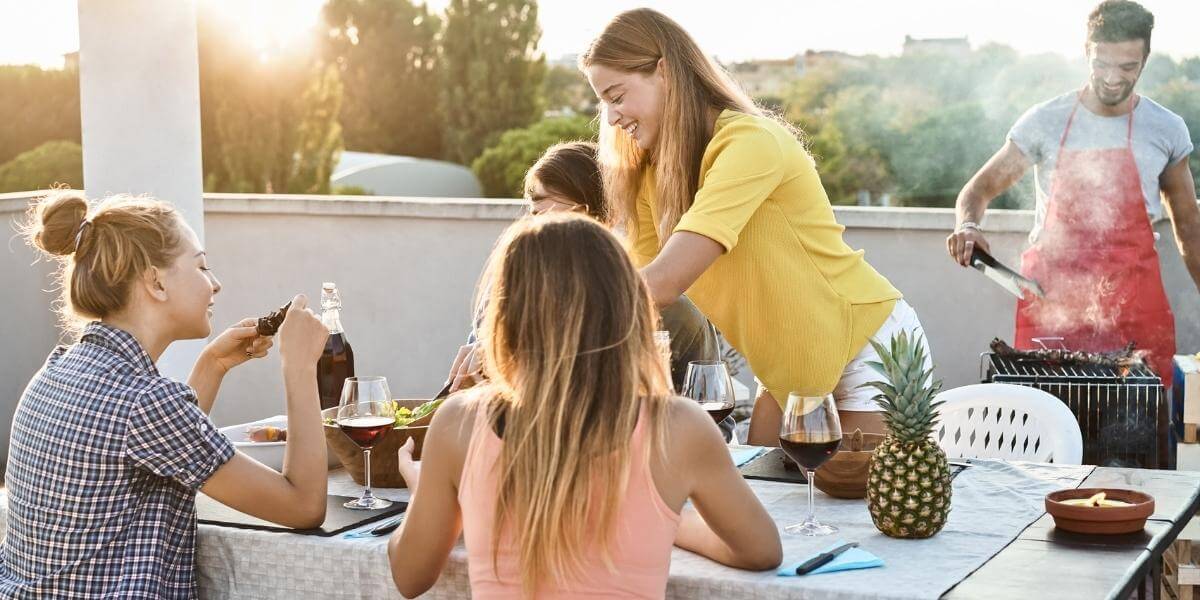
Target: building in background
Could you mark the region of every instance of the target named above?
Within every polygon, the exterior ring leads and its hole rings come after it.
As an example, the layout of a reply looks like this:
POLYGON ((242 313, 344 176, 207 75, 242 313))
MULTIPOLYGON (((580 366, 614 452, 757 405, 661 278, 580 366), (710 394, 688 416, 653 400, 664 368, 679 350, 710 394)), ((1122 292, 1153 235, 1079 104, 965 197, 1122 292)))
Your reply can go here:
POLYGON ((935 55, 959 57, 965 57, 970 54, 971 48, 967 37, 943 38, 914 38, 906 34, 903 49, 903 56, 926 55, 935 55))

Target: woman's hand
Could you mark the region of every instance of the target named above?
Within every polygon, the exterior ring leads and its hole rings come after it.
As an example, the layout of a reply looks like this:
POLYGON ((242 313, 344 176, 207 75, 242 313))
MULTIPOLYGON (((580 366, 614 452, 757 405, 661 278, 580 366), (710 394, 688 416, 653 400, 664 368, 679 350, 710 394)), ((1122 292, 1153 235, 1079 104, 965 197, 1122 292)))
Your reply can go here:
POLYGON ((323 352, 329 332, 320 319, 307 308, 307 298, 303 293, 295 296, 277 335, 280 339, 280 355, 286 372, 288 366, 304 368, 315 366, 323 352))
POLYGON ((398 463, 399 471, 406 484, 411 494, 415 495, 420 473, 420 464, 413 459, 413 452, 415 445, 414 439, 410 436, 398 451, 398 463))
POLYGON ((200 358, 210 360, 218 369, 221 374, 226 373, 235 367, 252 359, 266 357, 274 341, 269 337, 259 336, 256 329, 256 320, 252 318, 246 318, 227 329, 205 347, 200 358))
POLYGON ((482 352, 479 342, 475 342, 461 346, 453 362, 447 381, 451 383, 450 392, 466 389, 471 387, 483 379, 482 374, 482 366, 480 360, 482 352))

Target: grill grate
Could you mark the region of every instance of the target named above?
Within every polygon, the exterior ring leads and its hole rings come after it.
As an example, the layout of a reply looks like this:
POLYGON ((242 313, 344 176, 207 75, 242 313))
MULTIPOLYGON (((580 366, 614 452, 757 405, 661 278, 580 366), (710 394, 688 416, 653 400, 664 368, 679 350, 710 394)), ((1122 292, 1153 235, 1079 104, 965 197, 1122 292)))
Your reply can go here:
POLYGON ((1048 392, 1063 401, 1078 419, 1083 439, 1085 464, 1151 468, 1168 468, 1170 459, 1168 444, 1168 410, 1160 378, 1144 365, 1136 365, 1126 369, 1091 365, 1055 364, 1035 359, 1003 357, 986 352, 981 359, 981 375, 984 382, 1004 383, 1028 386, 1048 392))

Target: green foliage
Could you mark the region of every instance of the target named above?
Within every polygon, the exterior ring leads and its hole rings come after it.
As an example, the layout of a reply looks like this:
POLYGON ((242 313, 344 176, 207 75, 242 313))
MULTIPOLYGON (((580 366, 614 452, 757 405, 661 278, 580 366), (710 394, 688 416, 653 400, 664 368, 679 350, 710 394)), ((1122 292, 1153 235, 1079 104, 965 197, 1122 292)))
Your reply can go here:
POLYGON ((202 8, 198 16, 202 144, 206 191, 266 193, 329 193, 329 176, 341 147, 341 131, 337 118, 343 91, 336 68, 325 64, 309 50, 284 50, 261 56, 247 39, 237 37, 221 16, 202 8))
POLYGON ((0 115, 3 119, 3 125, 0 129, 0 165, 22 153, 54 140, 68 140, 78 143, 81 138, 81 128, 78 72, 73 70, 44 70, 35 66, 0 66, 0 115))
POLYGON ((595 121, 581 116, 548 118, 529 127, 510 130, 502 134, 497 143, 487 149, 473 162, 472 167, 483 188, 485 195, 489 197, 520 198, 523 194, 523 184, 525 173, 550 146, 563 141, 584 140, 595 140, 597 133, 595 121))
MULTIPOLYGON (((1200 181, 1200 78, 1190 79, 1183 77, 1176 77, 1166 83, 1158 89, 1154 97, 1156 101, 1182 117, 1186 123, 1195 149, 1190 158, 1190 168, 1195 180, 1200 181)), ((1196 63, 1197 71, 1200 71, 1200 59, 1193 59, 1196 63)))
MULTIPOLYGON (((784 114, 806 132, 826 189, 835 204, 854 204, 860 191, 893 195, 893 204, 921 206, 953 206, 957 194, 975 172, 1004 144, 1007 130, 1028 108, 1079 86, 1087 70, 1082 60, 1069 61, 1055 54, 1019 56, 1011 48, 988 44, 964 56, 930 54, 882 58, 872 57, 825 61, 814 66, 795 82, 783 100, 784 114)), ((1200 125, 1200 58, 1187 59, 1177 64, 1170 57, 1153 55, 1137 89, 1185 118, 1194 138, 1200 125)), ((1033 207, 1032 172, 995 202, 994 207, 1019 208, 1033 207)), ((1200 166, 1193 161, 1192 170, 1200 172, 1200 166)))
POLYGON ((332 187, 331 194, 336 195, 373 195, 373 191, 357 185, 337 185, 332 187))
POLYGON ((446 10, 446 25, 442 41, 443 65, 442 106, 444 110, 446 158, 468 165, 502 132, 534 123, 542 113, 543 104, 540 92, 546 69, 544 58, 536 53, 540 32, 537 20, 537 3, 533 0, 452 0, 446 10))
POLYGON ((443 119, 439 104, 438 51, 437 39, 442 27, 441 19, 424 5, 416 6, 409 0, 329 0, 322 11, 330 32, 323 43, 326 62, 338 65, 345 92, 340 118, 347 148, 358 151, 433 158, 440 158, 443 150, 443 119))
POLYGON ((548 68, 543 84, 542 92, 548 110, 559 113, 588 115, 593 117, 598 111, 598 101, 585 76, 577 68, 560 65, 555 65, 548 68))
POLYGON ((48 189, 57 185, 65 185, 75 189, 83 189, 82 147, 73 141, 58 140, 45 143, 31 150, 21 153, 10 161, 0 166, 0 193, 41 190, 48 189))

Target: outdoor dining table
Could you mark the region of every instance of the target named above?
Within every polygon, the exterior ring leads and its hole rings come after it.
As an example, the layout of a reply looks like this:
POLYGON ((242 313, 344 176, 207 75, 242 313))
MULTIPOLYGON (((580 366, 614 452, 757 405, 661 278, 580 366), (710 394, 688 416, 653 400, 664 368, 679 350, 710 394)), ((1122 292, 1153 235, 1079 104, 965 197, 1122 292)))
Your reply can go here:
MULTIPOLYGON (((1157 575, 1162 554, 1200 505, 1200 473, 1067 465, 1023 463, 976 459, 954 479, 951 516, 942 532, 924 541, 886 538, 873 527, 864 500, 841 500, 817 493, 817 517, 841 529, 829 537, 813 538, 783 534, 784 565, 792 565, 837 543, 854 541, 884 561, 884 567, 800 577, 780 577, 775 571, 749 572, 725 567, 685 550, 673 549, 667 598, 763 599, 768 598, 900 599, 919 598, 1046 598, 1067 599, 1124 598, 1141 591, 1146 575, 1157 575), (1155 511, 1142 533, 1117 536, 1084 536, 1056 530, 1042 503, 1045 493, 1067 487, 1117 487, 1145 491, 1156 498, 1155 511)), ((385 537, 350 537, 345 533, 330 537, 199 524, 196 563, 201 598, 400 598, 390 578, 385 537)), ((802 484, 749 480, 750 485, 781 529, 802 519, 806 510, 806 487, 802 484)), ((470 598, 465 549, 460 540, 439 580, 424 598, 470 598)), ((330 472, 329 494, 353 496, 361 490, 341 468, 330 472)), ((376 495, 406 501, 407 489, 375 489, 376 495)))

